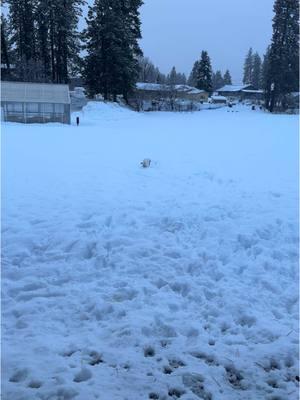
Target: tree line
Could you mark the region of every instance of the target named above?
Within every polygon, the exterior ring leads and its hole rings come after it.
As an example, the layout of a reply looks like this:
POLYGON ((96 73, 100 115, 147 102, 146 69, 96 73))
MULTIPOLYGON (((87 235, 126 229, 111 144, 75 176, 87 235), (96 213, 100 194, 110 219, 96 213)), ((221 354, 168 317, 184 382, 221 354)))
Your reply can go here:
POLYGON ((207 51, 203 49, 200 59, 195 62, 188 80, 189 85, 194 86, 199 89, 204 90, 211 94, 211 93, 225 85, 232 84, 232 80, 231 75, 228 68, 223 76, 220 70, 213 72, 210 56, 209 56, 207 51))
POLYGON ((177 71, 175 66, 172 67, 171 71, 167 74, 162 73, 152 62, 148 57, 140 57, 139 62, 139 76, 138 78, 139 82, 153 83, 174 85, 181 84, 186 84, 187 80, 186 75, 177 71))
POLYGON ((226 71, 223 76, 220 70, 213 72, 210 58, 207 51, 202 51, 200 59, 195 62, 188 79, 184 73, 177 72, 176 67, 173 66, 169 74, 166 75, 160 72, 159 68, 154 65, 148 57, 141 57, 140 62, 140 68, 139 81, 144 82, 173 85, 184 84, 208 91, 210 93, 228 84, 232 84, 232 80, 231 75, 228 69, 226 71))
POLYGON ((272 112, 278 107, 283 108, 287 108, 287 96, 292 92, 299 91, 299 4, 298 0, 276 0, 274 5, 273 32, 271 43, 266 52, 263 69, 263 88, 265 92, 265 104, 267 109, 272 112))
MULTIPOLYGON (((78 23, 85 0, 3 0, 2 5, 7 4, 9 9, 8 17, 1 16, 1 45, 2 79, 42 82, 68 83, 71 76, 82 75, 89 95, 102 94, 105 99, 116 99, 117 94, 122 94, 126 100, 138 81, 172 84, 188 84, 211 93, 217 89, 233 82, 228 69, 224 75, 218 70, 213 72, 210 58, 207 51, 202 51, 200 58, 196 60, 188 78, 174 68, 165 76, 148 58, 144 57, 138 41, 141 37, 141 24, 139 11, 143 0, 95 0, 89 7, 86 23, 86 29, 82 32, 78 32, 78 23)), ((271 42, 263 58, 251 48, 247 54, 244 64, 243 82, 264 90, 266 108, 272 111, 277 107, 285 107, 286 99, 290 92, 299 91, 299 0, 275 0, 274 6, 273 33, 271 42)))
POLYGON ((251 47, 248 52, 246 56, 244 64, 243 83, 245 84, 249 84, 253 85, 256 89, 258 89, 262 88, 263 84, 262 65, 262 61, 260 56, 258 52, 254 53, 252 47, 251 47))
POLYGON ((254 53, 251 47, 245 59, 244 66, 244 75, 243 82, 246 84, 251 84, 257 89, 262 89, 265 94, 265 105, 268 110, 272 112, 277 108, 285 109, 287 106, 288 97, 290 93, 299 91, 299 4, 298 0, 276 0, 274 4, 273 32, 271 41, 262 60, 257 52, 254 53))
POLYGON ((2 72, 3 79, 15 79, 23 81, 33 81, 62 83, 68 81, 69 74, 79 68, 80 38, 77 29, 78 21, 81 14, 81 7, 85 1, 81 0, 6 0, 5 4, 9 6, 8 19, 1 15, 1 54, 2 62, 6 67, 2 72))
POLYGON ((82 13, 82 7, 86 0, 6 0, 5 3, 8 7, 8 17, 1 16, 1 44, 2 70, 2 79, 37 82, 68 83, 71 76, 81 74, 84 80, 88 92, 90 96, 100 93, 107 99, 116 99, 117 94, 122 94, 126 99, 135 86, 139 73, 139 58, 143 55, 138 43, 141 36, 141 25, 139 11, 143 0, 95 0, 89 8, 86 20, 86 29, 82 32, 78 32, 78 23, 82 13))
POLYGON ((231 83, 231 77, 228 70, 223 77, 220 71, 213 73, 210 58, 207 51, 203 51, 199 60, 195 64, 188 79, 184 73, 178 72, 174 65, 168 74, 162 73, 148 58, 144 57, 138 41, 141 37, 141 24, 139 10, 142 4, 142 0, 97 0, 89 7, 86 22, 86 27, 82 32, 78 32, 78 22, 82 14, 82 6, 86 0, 5 0, 9 8, 8 18, 1 16, 1 48, 2 64, 6 66, 2 70, 2 79, 37 82, 68 83, 71 76, 82 75, 89 97, 101 93, 105 99, 115 100, 118 94, 122 94, 126 100, 134 88, 137 81, 159 83, 172 85, 187 84, 211 92, 226 83, 231 83))

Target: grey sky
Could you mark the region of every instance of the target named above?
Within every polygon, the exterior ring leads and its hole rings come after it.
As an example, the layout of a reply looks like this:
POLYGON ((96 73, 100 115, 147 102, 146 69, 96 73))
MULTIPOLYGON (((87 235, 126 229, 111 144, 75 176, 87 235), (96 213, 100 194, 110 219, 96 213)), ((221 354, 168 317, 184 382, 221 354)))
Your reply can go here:
POLYGON ((211 57, 214 70, 220 69, 224 72, 226 68, 230 69, 234 82, 239 83, 242 78, 242 68, 245 55, 251 46, 262 55, 270 41, 272 32, 273 5, 275 0, 146 0, 141 10, 143 35, 142 46, 144 53, 164 72, 168 72, 174 64, 179 72, 189 73, 195 60, 199 57, 202 49, 206 49, 211 57))
MULTIPOLYGON (((144 4, 141 10, 143 40, 140 42, 145 56, 149 57, 164 73, 168 73, 174 64, 179 72, 189 74, 195 60, 199 58, 202 50, 207 50, 212 60, 213 70, 221 69, 223 74, 228 67, 236 84, 242 80, 242 71, 245 55, 251 46, 262 55, 270 42, 272 31, 273 8, 274 0, 144 0, 144 4)), ((88 0, 89 4, 93 4, 93 0, 88 0)))

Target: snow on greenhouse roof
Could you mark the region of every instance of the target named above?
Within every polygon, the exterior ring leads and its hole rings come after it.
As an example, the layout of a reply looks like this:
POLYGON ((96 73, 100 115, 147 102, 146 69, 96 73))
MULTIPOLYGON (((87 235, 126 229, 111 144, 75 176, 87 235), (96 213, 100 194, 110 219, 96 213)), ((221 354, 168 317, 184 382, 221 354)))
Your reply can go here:
POLYGON ((50 84, 40 83, 22 82, 2 81, 1 84, 1 101, 11 102, 40 103, 47 103, 70 104, 69 87, 65 84, 50 84))

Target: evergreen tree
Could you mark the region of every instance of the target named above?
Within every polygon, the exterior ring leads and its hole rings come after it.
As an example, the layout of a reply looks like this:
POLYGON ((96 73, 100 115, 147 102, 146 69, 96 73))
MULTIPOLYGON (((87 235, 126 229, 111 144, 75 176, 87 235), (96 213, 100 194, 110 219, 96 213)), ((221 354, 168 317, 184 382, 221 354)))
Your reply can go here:
POLYGON ((276 0, 274 6, 275 15, 273 21, 273 34, 270 49, 268 53, 267 67, 267 76, 265 80, 266 88, 266 107, 272 112, 277 105, 285 106, 285 98, 288 93, 299 90, 299 25, 298 21, 299 15, 299 4, 298 0, 276 0))
POLYGON ((154 65, 149 58, 145 57, 140 57, 138 58, 139 64, 139 76, 138 78, 139 82, 152 82, 150 83, 156 82, 156 77, 157 73, 156 69, 154 65))
POLYGON ((269 63, 270 49, 270 45, 267 49, 266 53, 264 56, 261 68, 260 85, 261 88, 265 90, 265 94, 269 85, 269 63))
POLYGON ((204 90, 211 94, 212 90, 212 70, 210 58, 207 52, 208 51, 202 51, 201 58, 201 59, 198 65, 197 74, 197 79, 196 86, 199 90, 200 89, 204 90))
POLYGON ((177 74, 175 66, 173 66, 170 73, 168 74, 167 81, 169 85, 173 85, 172 86, 177 84, 177 74))
POLYGON ((84 33, 84 40, 86 44, 87 55, 85 59, 84 73, 85 81, 89 95, 92 97, 97 94, 102 94, 107 101, 110 95, 114 94, 114 101, 119 92, 121 64, 121 32, 123 23, 111 1, 107 0, 95 0, 94 5, 89 7, 88 15, 86 19, 87 27, 84 33))
POLYGON ((64 83, 68 82, 69 75, 79 63, 79 54, 80 48, 79 35, 77 31, 78 20, 81 14, 81 10, 80 6, 84 4, 84 0, 7 0, 9 7, 9 18, 12 35, 12 40, 14 51, 16 68, 18 79, 22 80, 52 82, 64 83))
POLYGON ((166 84, 167 79, 166 78, 165 74, 161 73, 157 67, 156 69, 156 79, 155 83, 162 84, 166 84))
POLYGON ((59 83, 67 83, 69 79, 69 73, 78 62, 80 48, 79 35, 77 31, 78 20, 81 14, 81 10, 80 6, 84 4, 84 0, 50 0, 42 0, 48 2, 49 18, 50 53, 52 69, 52 81, 59 83))
POLYGON ((139 74, 138 78, 139 82, 159 83, 163 84, 166 83, 166 79, 165 75, 161 73, 158 67, 155 67, 151 60, 147 57, 140 57, 138 58, 139 64, 139 74))
POLYGON ((37 0, 8 0, 7 2, 9 6, 9 22, 11 33, 11 39, 13 44, 16 69, 19 79, 23 81, 35 80, 37 57, 37 49, 35 25, 35 15, 37 3, 37 0))
POLYGON ((213 86, 213 91, 214 91, 221 88, 223 85, 224 87, 224 80, 222 76, 222 74, 220 70, 218 70, 214 73, 213 74, 212 78, 213 86))
POLYGON ((232 80, 231 75, 228 69, 227 69, 224 75, 223 81, 224 79, 224 85, 232 85, 232 80))
POLYGON ((176 82, 177 84, 181 84, 185 85, 187 82, 187 81, 186 77, 184 73, 178 73, 177 75, 176 82))
POLYGON ((197 83, 197 73, 199 65, 199 61, 196 61, 193 66, 192 70, 188 79, 188 81, 187 81, 189 86, 195 87, 197 83))
POLYGON ((11 76, 11 57, 12 51, 8 35, 8 29, 7 22, 6 18, 2 15, 1 16, 1 64, 3 64, 4 68, 1 67, 1 79, 4 80, 9 79, 11 76))
POLYGON ((123 28, 122 45, 121 43, 123 60, 124 60, 122 71, 122 78, 120 92, 126 101, 128 100, 128 95, 134 90, 138 75, 138 57, 143 55, 142 51, 139 45, 139 41, 142 37, 141 32, 141 23, 139 10, 143 3, 143 0, 120 0, 120 12, 123 18, 123 28))
POLYGON ((260 87, 261 73, 261 67, 262 63, 261 58, 257 52, 256 52, 253 57, 253 67, 252 78, 250 83, 257 89, 261 88, 260 87))
POLYGON ((139 71, 139 64, 138 59, 142 54, 137 41, 141 37, 140 26, 139 11, 138 10, 142 3, 140 0, 95 0, 94 6, 90 6, 87 19, 87 28, 84 33, 84 38, 86 45, 87 55, 85 59, 84 75, 89 94, 92 96, 99 93, 103 95, 106 101, 112 96, 115 101, 118 94, 123 94, 126 101, 129 93, 134 89, 139 71))
POLYGON ((246 56, 244 64, 244 70, 243 83, 245 84, 249 84, 252 82, 253 66, 253 50, 254 49, 250 48, 246 56))
POLYGON ((40 0, 37 6, 36 17, 37 44, 38 52, 38 57, 40 61, 41 67, 41 72, 44 82, 48 82, 51 81, 51 71, 50 40, 49 36, 50 20, 50 4, 49 0, 40 0))

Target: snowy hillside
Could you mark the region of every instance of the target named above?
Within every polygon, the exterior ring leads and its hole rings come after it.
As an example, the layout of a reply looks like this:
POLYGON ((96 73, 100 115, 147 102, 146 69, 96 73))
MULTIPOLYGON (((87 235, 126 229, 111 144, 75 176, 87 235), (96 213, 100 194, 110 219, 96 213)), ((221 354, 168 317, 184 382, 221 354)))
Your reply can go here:
POLYGON ((195 113, 135 113, 122 107, 90 102, 80 115, 80 127, 55 124, 40 125, 4 124, 2 132, 2 173, 3 205, 2 324, 3 345, 2 400, 128 400, 162 399, 198 400, 296 400, 298 396, 297 368, 298 348, 298 277, 297 174, 298 144, 296 116, 272 115, 244 108, 212 110, 195 113), (148 157, 153 161, 149 169, 142 169, 139 162, 148 157))

